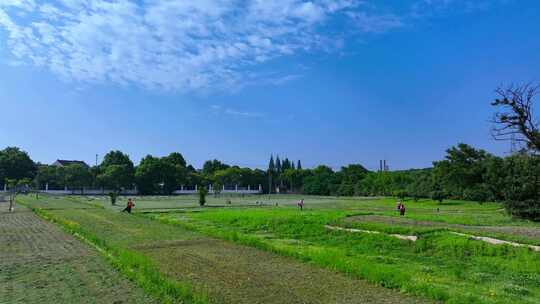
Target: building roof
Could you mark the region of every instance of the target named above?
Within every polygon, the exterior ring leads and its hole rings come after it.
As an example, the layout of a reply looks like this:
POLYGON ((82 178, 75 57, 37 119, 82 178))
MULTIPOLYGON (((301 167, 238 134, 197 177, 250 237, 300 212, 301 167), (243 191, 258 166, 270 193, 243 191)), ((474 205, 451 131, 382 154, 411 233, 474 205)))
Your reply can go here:
POLYGON ((61 166, 78 165, 82 165, 86 167, 90 167, 83 161, 73 160, 58 160, 51 165, 56 166, 61 166))

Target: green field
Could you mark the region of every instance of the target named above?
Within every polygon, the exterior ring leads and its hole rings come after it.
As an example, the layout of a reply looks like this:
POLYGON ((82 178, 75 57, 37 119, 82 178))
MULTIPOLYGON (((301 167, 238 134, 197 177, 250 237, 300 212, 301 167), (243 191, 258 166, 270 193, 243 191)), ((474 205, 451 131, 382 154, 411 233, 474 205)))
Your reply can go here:
POLYGON ((236 303, 282 303, 283 299, 290 299, 288 303, 410 303, 436 301, 451 303, 538 303, 540 299, 540 253, 524 247, 494 245, 453 234, 459 232, 531 244, 540 244, 540 224, 512 219, 503 212, 499 204, 448 201, 441 204, 431 201, 406 201, 407 213, 403 218, 395 213, 395 199, 307 197, 304 212, 297 209, 296 202, 301 196, 276 196, 232 196, 208 197, 207 206, 200 208, 196 196, 162 197, 135 197, 135 215, 120 213, 125 197, 114 207, 103 197, 36 198, 28 196, 18 199, 42 216, 56 222, 69 231, 90 240, 110 256, 113 265, 155 298, 164 302, 178 302, 184 299, 195 302, 236 303), (355 233, 328 230, 325 225, 372 230, 380 233, 355 233), (392 233, 418 236, 417 242, 393 238, 392 233))

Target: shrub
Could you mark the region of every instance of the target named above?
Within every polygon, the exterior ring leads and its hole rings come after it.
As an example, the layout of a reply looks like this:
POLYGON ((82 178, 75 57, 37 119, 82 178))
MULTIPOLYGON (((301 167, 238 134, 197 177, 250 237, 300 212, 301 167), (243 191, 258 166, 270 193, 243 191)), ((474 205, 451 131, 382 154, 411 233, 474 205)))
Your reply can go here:
POLYGON ((481 203, 489 201, 491 196, 491 193, 486 189, 484 187, 478 186, 479 187, 474 187, 470 189, 467 189, 463 191, 463 197, 465 200, 478 202, 481 203))
POLYGON ((206 195, 208 194, 208 190, 203 186, 201 186, 198 191, 199 197, 199 204, 200 206, 204 206, 206 202, 206 195))
POLYGON ((409 196, 408 192, 404 190, 398 190, 393 192, 393 196, 394 196, 399 199, 403 200, 408 196, 409 196))
POLYGON ((446 200, 446 194, 442 191, 433 191, 431 194, 431 196, 432 200, 439 201, 441 204, 445 198, 446 200))
POLYGON ((535 221, 540 221, 540 200, 536 199, 530 199, 521 201, 513 200, 507 200, 503 203, 507 212, 514 216, 521 218, 529 219, 535 221))
POLYGON ((109 192, 109 195, 111 202, 112 205, 115 205, 117 200, 118 194, 119 193, 112 191, 114 192, 109 192))
POLYGON ((505 184, 504 195, 505 201, 504 206, 508 213, 518 217, 536 221, 540 221, 540 157, 532 155, 527 155, 519 154, 506 158, 504 167, 508 173, 505 184))

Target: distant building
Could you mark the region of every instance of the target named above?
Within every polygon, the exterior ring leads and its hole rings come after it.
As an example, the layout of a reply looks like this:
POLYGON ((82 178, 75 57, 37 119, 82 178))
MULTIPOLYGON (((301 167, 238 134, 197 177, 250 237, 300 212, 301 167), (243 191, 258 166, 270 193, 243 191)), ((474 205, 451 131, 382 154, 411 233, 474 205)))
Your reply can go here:
POLYGON ((63 167, 64 167, 72 165, 82 165, 88 168, 89 167, 84 161, 70 160, 57 160, 50 166, 63 167))

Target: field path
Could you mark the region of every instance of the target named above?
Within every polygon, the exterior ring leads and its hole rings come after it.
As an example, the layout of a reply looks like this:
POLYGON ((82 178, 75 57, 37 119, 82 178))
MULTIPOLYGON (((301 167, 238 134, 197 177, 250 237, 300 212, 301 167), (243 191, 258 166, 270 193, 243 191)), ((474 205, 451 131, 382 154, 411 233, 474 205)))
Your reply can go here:
POLYGON ((137 252, 149 257, 162 273, 171 279, 190 283, 196 291, 208 295, 212 303, 248 304, 308 304, 350 304, 373 303, 387 304, 402 303, 428 303, 429 301, 410 296, 335 272, 293 259, 254 248, 215 239, 190 231, 178 226, 167 224, 141 216, 131 215, 113 210, 93 209, 67 209, 46 210, 56 217, 78 223, 87 233, 98 236, 109 244, 137 252))
POLYGON ((15 212, 9 213, 7 203, 0 202, 0 303, 8 303, 12 304, 21 303, 116 303, 157 303, 112 268, 99 253, 64 232, 54 225, 43 220, 24 207, 17 205, 15 212))

